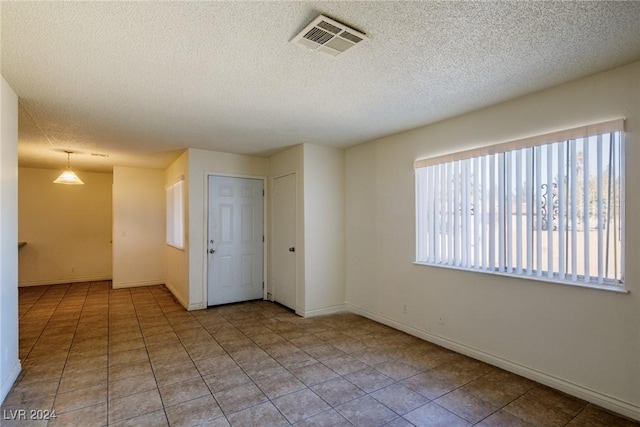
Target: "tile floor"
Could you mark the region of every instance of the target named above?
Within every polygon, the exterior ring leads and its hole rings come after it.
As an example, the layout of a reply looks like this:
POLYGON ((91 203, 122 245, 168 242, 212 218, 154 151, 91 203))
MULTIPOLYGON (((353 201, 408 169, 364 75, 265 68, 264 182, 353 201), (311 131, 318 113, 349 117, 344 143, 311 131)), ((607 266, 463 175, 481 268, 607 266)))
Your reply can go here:
POLYGON ((638 425, 583 402, 523 378, 408 335, 351 313, 304 319, 269 301, 250 302, 191 312, 184 311, 164 285, 111 291, 109 282, 20 288, 20 354, 24 370, 2 406, 1 426, 197 426, 414 426, 625 426, 638 425), (21 413, 30 418, 30 411, 56 411, 55 420, 11 420, 21 413))

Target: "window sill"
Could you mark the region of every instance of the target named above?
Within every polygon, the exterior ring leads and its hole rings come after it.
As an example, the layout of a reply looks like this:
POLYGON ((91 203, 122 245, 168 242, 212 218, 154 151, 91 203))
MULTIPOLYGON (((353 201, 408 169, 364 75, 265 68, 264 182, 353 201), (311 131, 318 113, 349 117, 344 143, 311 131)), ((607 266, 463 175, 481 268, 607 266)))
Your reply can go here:
POLYGON ((540 276, 521 274, 516 274, 492 271, 471 269, 454 266, 426 263, 414 261, 413 264, 420 266, 449 269, 473 273, 487 274, 507 277, 517 279, 521 279, 545 282, 575 287, 586 288, 625 294, 629 294, 630 291, 622 287, 613 285, 577 282, 571 282, 540 276))

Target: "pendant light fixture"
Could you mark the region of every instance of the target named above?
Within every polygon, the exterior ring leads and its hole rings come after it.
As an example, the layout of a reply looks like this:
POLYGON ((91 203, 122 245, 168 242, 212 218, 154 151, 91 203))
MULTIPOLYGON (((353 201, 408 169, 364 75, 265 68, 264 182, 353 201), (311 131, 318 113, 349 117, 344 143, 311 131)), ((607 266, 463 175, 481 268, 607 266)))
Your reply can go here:
POLYGON ((68 159, 67 169, 53 182, 57 184, 76 185, 83 185, 84 183, 72 170, 70 166, 70 157, 71 151, 66 151, 68 159))

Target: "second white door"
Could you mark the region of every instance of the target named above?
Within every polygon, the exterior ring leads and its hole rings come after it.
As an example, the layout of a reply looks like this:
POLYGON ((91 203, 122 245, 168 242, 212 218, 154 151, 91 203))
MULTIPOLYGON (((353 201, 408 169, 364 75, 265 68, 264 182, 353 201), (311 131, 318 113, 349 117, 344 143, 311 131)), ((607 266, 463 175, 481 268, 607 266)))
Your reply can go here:
POLYGON ((297 212, 296 189, 296 174, 292 173, 286 176, 278 177, 273 180, 272 234, 271 253, 272 260, 271 265, 272 291, 274 300, 292 309, 296 310, 296 260, 297 256, 296 247, 296 222, 297 212))
POLYGON ((208 216, 207 255, 208 259, 207 296, 208 306, 263 298, 263 260, 264 242, 263 226, 264 204, 263 180, 255 179, 215 176, 210 176, 208 180, 208 193, 209 197, 208 216))

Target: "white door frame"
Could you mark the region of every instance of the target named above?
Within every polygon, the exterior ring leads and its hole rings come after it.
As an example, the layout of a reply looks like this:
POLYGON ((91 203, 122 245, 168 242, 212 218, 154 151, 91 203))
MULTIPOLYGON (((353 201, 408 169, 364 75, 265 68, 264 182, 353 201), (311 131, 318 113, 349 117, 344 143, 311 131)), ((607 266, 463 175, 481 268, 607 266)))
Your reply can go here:
POLYGON ((262 180, 264 193, 263 202, 263 233, 264 237, 263 248, 263 280, 264 284, 263 291, 263 300, 267 299, 268 280, 267 269, 268 256, 267 258, 268 239, 267 205, 266 201, 268 196, 267 185, 267 177, 244 174, 231 174, 205 171, 204 176, 204 201, 205 199, 203 214, 204 226, 205 232, 202 241, 203 267, 203 278, 202 301, 204 301, 204 308, 208 308, 208 246, 207 242, 209 229, 208 217, 209 203, 209 177, 212 176, 249 179, 262 180))
MULTIPOLYGON (((295 306, 294 310, 297 314, 299 312, 298 308, 299 288, 298 278, 299 272, 298 261, 298 257, 300 253, 299 244, 300 233, 299 232, 299 220, 298 197, 298 189, 299 185, 298 180, 298 170, 293 170, 289 172, 270 177, 271 188, 273 188, 276 179, 291 175, 295 175, 295 208, 296 212, 295 227, 295 244, 296 250, 295 255, 296 259, 295 266, 295 277, 294 281, 295 295, 295 306)), ((275 289, 270 289, 270 294, 271 296, 270 301, 275 301, 275 289)), ((273 194, 270 194, 270 199, 269 199, 271 208, 273 209, 273 194)), ((270 233, 273 233, 274 222, 271 221, 270 233)))

